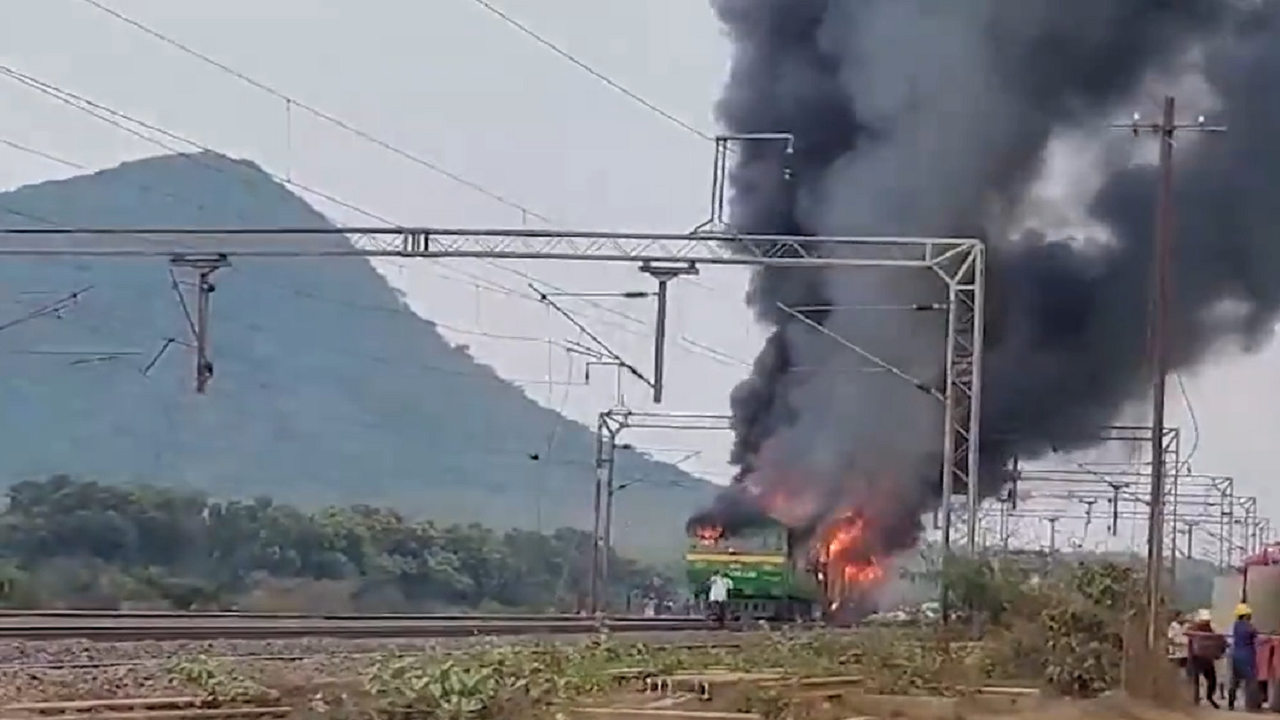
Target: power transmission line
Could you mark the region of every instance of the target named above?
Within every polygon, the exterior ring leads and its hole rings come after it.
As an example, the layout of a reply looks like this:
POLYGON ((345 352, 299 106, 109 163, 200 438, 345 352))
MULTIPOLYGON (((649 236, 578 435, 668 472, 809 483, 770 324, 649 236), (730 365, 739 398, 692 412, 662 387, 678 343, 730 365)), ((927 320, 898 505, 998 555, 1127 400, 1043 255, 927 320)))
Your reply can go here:
MULTIPOLYGON (((534 41, 634 102, 680 128, 708 141, 714 141, 715 137, 700 130, 670 113, 609 77, 592 66, 538 33, 486 0, 470 0, 477 5, 534 41)), ((96 0, 82 0, 97 6, 96 0)))
MULTIPOLYGON (((474 288, 532 302, 539 301, 532 295, 454 268, 465 280, 452 278, 438 268, 431 269, 445 279, 466 282, 474 288)), ((89 166, 11 139, 0 137, 0 145, 70 168, 85 171, 93 170, 89 166)), ((401 312, 418 316, 407 308, 384 306, 376 307, 359 305, 345 300, 279 286, 278 289, 311 299, 372 311, 401 312)), ((748 366, 745 361, 681 335, 679 339, 690 350, 722 364, 748 366)), ((547 342, 547 338, 517 337, 460 328, 432 320, 438 326, 458 333, 495 339, 547 342)), ((152 185, 138 183, 138 189, 182 202, 193 200, 152 185)), ((60 223, 49 218, 20 211, 0 205, 3 210, 48 226, 56 226, 60 223)), ((109 117, 85 110, 94 117, 122 129, 131 130, 109 117)), ((617 323, 608 323, 617 330, 637 337, 640 333, 617 323)), ((226 172, 221 166, 200 163, 221 173, 226 172)), ((153 238, 142 236, 132 236, 148 242, 154 242, 153 238)), ((152 141, 147 135, 134 133, 142 139, 152 141)), ((179 152, 167 145, 161 146, 173 152, 179 152)), ((73 103, 67 103, 75 109, 83 109, 73 103)), ((195 162, 201 162, 195 158, 190 158, 195 162)), ((612 309, 602 305, 602 309, 612 309)))
POLYGON ((63 158, 22 143, 6 138, 0 137, 0 144, 15 150, 59 164, 74 169, 85 171, 90 171, 89 167, 63 158))
POLYGON ((520 212, 525 216, 535 218, 554 225, 549 218, 486 187, 446 168, 435 162, 403 149, 338 117, 297 99, 277 89, 192 48, 185 44, 95 0, 80 0, 85 3, 142 32, 209 65, 285 102, 288 107, 300 109, 347 132, 405 159, 520 212))
POLYGON ((1201 436, 1199 421, 1192 398, 1187 388, 1182 373, 1174 373, 1174 377, 1190 422, 1192 434, 1191 445, 1184 460, 1189 463, 1193 460, 1200 446, 1201 436))
MULTIPOLYGON (((551 223, 549 219, 481 185, 447 169, 436 163, 409 152, 375 135, 329 113, 300 101, 275 88, 205 54, 140 21, 97 0, 80 0, 84 3, 174 48, 206 63, 284 101, 288 107, 295 107, 386 150, 425 167, 439 174, 530 216, 551 223)), ((689 124, 628 88, 538 33, 486 0, 471 0, 485 10, 615 91, 680 128, 705 140, 713 141, 714 137, 689 124)))
MULTIPOLYGON (((129 123, 208 153, 221 156, 217 150, 192 139, 29 75, 6 65, 0 64, 0 74, 140 139, 221 174, 230 174, 226 168, 203 160, 125 124, 129 123)), ((264 173, 279 183, 292 187, 383 223, 398 224, 392 220, 312 186, 306 185, 263 169, 264 173)), ((745 362, 730 354, 682 335, 676 339, 695 354, 723 359, 745 366, 745 362)), ((529 281, 533 281, 559 292, 565 292, 563 288, 528 273, 493 262, 481 260, 486 264, 529 281)), ((590 300, 582 300, 587 304, 637 325, 647 327, 647 322, 610 306, 590 300)), ((537 301, 535 297, 506 287, 509 292, 531 301, 537 301)), ((41 153, 42 157, 59 162, 52 154, 41 153)), ((29 218, 34 217, 24 213, 14 212, 29 218)), ((632 335, 637 333, 617 326, 632 335)), ((461 274, 468 274, 455 268, 461 274)))
MULTIPOLYGON (((198 162, 201 161, 118 121, 123 120, 164 136, 210 153, 221 155, 218 151, 188 138, 109 107, 1 64, 0 72, 16 81, 163 149, 198 162)), ((82 0, 96 8, 254 87, 308 111, 344 130, 404 157, 414 159, 414 155, 311 105, 303 103, 275 88, 255 79, 94 0, 82 0)), ((316 188, 264 170, 272 179, 372 219, 390 224, 396 222, 316 188)), ((696 354, 712 354, 745 367, 750 364, 730 354, 682 335, 675 339, 696 354)), ((489 261, 481 261, 503 272, 510 273, 528 281, 535 281, 562 293, 563 288, 522 271, 489 261)), ((610 306, 585 299, 586 304, 639 326, 647 326, 647 322, 610 306)), ((525 218, 533 217, 554 225, 554 221, 517 203, 509 202, 484 187, 482 192, 521 212, 525 218)), ((225 169, 202 162, 213 170, 225 173, 225 169)), ((459 178, 463 185, 473 187, 473 182, 459 178)), ((420 161, 429 168, 436 169, 435 163, 420 161)))
POLYGON ((1147 547, 1147 652, 1156 652, 1160 636, 1159 616, 1162 608, 1164 557, 1163 538, 1165 519, 1165 421, 1168 377, 1170 373, 1168 312, 1172 299, 1171 257, 1173 252, 1174 214, 1173 158, 1176 134, 1180 131, 1225 132, 1227 128, 1208 125, 1202 116, 1192 123, 1179 123, 1176 116, 1176 99, 1171 94, 1164 99, 1162 116, 1157 122, 1143 122, 1136 113, 1132 122, 1114 126, 1130 131, 1136 136, 1147 133, 1156 135, 1160 141, 1158 171, 1159 183, 1155 210, 1150 333, 1150 367, 1153 391, 1151 453, 1151 473, 1147 547))
MULTIPOLYGON (((204 161, 151 136, 125 124, 127 122, 170 139, 218 156, 226 156, 213 148, 179 134, 89 99, 83 96, 39 79, 0 63, 0 74, 69 106, 96 118, 144 141, 222 174, 229 174, 226 169, 204 161)), ((395 224, 389 219, 318 189, 269 172, 262 171, 277 182, 300 190, 372 219, 395 224)))
MULTIPOLYGON (((431 268, 432 272, 447 280, 465 283, 476 289, 532 302, 538 302, 535 297, 526 293, 490 280, 454 268, 464 279, 454 278, 440 268, 431 268)), ((95 168, 8 138, 0 137, 0 144, 20 152, 49 161, 68 168, 92 173, 95 168)), ((178 195, 168 190, 144 183, 136 183, 135 188, 150 193, 154 193, 181 202, 192 202, 195 208, 205 209, 199 199, 178 195)), ((47 218, 16 210, 6 206, 0 206, 0 210, 50 226, 57 227, 60 223, 47 218)), ((73 109, 82 110, 96 118, 125 130, 129 129, 85 108, 69 103, 73 109)), ((451 328, 433 320, 437 325, 459 332, 470 332, 459 328, 451 328)), ((145 236, 133 236, 151 243, 155 239, 145 236)), ((140 134, 140 138, 151 143, 159 142, 140 134)), ((627 328, 618 328, 628 333, 627 328)), ((214 168, 221 172, 223 168, 214 168)))

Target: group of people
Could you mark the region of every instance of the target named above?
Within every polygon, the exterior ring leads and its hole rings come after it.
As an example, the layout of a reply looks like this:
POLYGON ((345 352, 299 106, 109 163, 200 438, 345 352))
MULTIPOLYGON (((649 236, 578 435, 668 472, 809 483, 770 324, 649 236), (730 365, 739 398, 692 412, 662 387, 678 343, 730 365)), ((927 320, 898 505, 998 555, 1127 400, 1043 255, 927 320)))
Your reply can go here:
POLYGON ((1213 708, 1218 708, 1222 689, 1218 681, 1217 664, 1224 656, 1229 656, 1229 680, 1225 688, 1227 707, 1233 711, 1242 688, 1245 707, 1253 710, 1260 704, 1257 665, 1257 631, 1252 622, 1252 611, 1248 605, 1242 603, 1236 607, 1229 639, 1215 632, 1212 626, 1210 611, 1202 610, 1191 617, 1179 614, 1169 626, 1169 652, 1171 660, 1186 672, 1193 686, 1193 700, 1198 705, 1203 697, 1213 708))

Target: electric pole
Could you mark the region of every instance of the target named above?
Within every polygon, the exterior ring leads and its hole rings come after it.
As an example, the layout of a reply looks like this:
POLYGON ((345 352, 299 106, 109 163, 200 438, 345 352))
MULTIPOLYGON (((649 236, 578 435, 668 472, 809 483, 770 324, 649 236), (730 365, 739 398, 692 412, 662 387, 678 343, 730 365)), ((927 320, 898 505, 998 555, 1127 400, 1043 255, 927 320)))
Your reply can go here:
MULTIPOLYGON (((223 253, 208 255, 174 255, 170 261, 171 267, 190 269, 196 271, 196 280, 195 317, 186 317, 191 326, 195 354, 195 389, 198 394, 205 394, 209 383, 214 373, 214 367, 209 355, 209 327, 211 294, 216 290, 211 278, 219 269, 231 266, 228 257, 223 253)), ((182 300, 182 290, 177 287, 175 279, 175 289, 182 300)), ((186 305, 184 300, 183 309, 186 313, 186 305)))
POLYGON ((1149 358, 1153 395, 1152 399, 1151 472, 1146 565, 1148 587, 1146 651, 1154 654, 1162 637, 1160 615, 1162 607, 1164 555, 1163 540, 1165 516, 1165 446, 1166 381, 1169 373, 1168 338, 1168 307, 1171 296, 1170 271, 1174 231, 1173 156, 1177 131, 1225 132, 1226 128, 1207 125, 1203 116, 1193 123, 1179 123, 1176 118, 1176 100, 1171 94, 1164 99, 1162 116, 1158 122, 1146 123, 1136 113, 1131 123, 1114 126, 1131 131, 1137 137, 1145 133, 1154 134, 1160 142, 1158 172, 1159 176, 1154 225, 1152 269, 1152 289, 1149 326, 1149 358))

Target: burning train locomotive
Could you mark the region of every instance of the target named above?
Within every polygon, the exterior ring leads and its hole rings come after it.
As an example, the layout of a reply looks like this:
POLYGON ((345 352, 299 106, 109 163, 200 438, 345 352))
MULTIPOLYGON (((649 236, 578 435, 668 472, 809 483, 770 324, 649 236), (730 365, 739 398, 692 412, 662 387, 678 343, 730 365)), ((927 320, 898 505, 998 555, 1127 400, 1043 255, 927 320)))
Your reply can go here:
POLYGON ((718 570, 733 581, 728 610, 731 618, 741 620, 801 621, 820 618, 839 623, 856 621, 872 611, 873 592, 885 575, 883 564, 867 551, 867 519, 855 513, 846 513, 819 527, 800 532, 787 526, 780 519, 764 519, 738 529, 693 520, 688 527, 692 545, 686 555, 687 578, 696 597, 704 597, 710 577, 718 570))

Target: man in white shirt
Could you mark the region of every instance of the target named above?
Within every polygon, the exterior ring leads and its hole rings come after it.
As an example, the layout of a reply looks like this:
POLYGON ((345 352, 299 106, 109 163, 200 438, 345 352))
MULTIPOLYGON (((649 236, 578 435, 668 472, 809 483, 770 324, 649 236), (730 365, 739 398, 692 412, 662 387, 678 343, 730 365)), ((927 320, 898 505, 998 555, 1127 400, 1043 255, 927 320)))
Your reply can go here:
POLYGON ((1178 612, 1173 618, 1167 630, 1167 637, 1168 641, 1167 652, 1170 662, 1181 669, 1185 669, 1188 663, 1189 647, 1189 640, 1186 632, 1187 618, 1178 612))
POLYGON ((733 586, 732 581, 721 572, 717 570, 710 579, 708 585, 708 599, 716 622, 719 627, 724 628, 727 618, 727 606, 728 594, 733 586))

